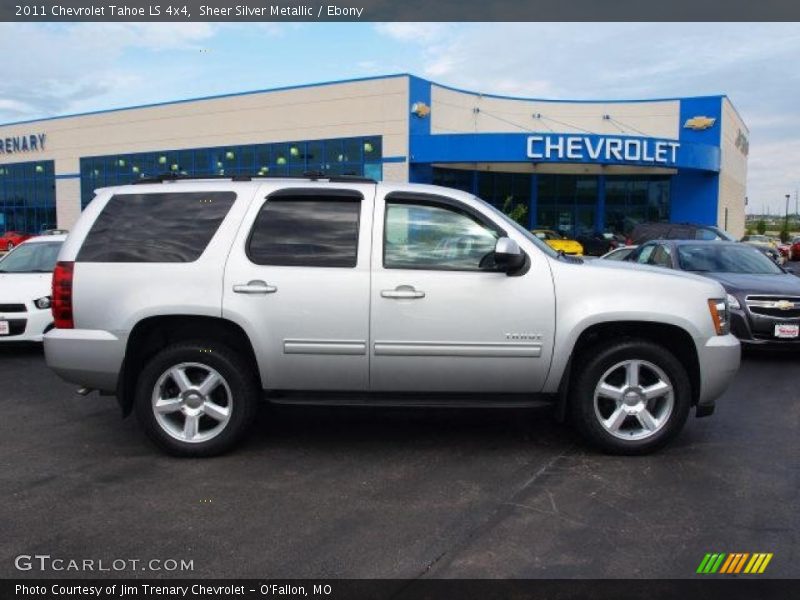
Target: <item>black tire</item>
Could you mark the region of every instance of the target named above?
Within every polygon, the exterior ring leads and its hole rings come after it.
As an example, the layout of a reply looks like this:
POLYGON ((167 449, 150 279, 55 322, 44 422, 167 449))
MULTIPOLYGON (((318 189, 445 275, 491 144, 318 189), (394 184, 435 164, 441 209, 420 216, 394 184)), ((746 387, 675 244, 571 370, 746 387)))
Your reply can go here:
POLYGON ((6 249, 7 252, 10 252, 15 246, 13 242, 9 241, 7 244, 6 249))
MULTIPOLYGON (((228 347, 216 342, 190 341, 175 344, 163 349, 148 361, 138 378, 135 396, 135 410, 139 421, 150 439, 163 450, 171 455, 185 457, 207 457, 219 455, 229 450, 244 438, 255 416, 261 394, 259 382, 250 363, 238 353, 228 347), (216 423, 207 416, 197 417, 205 422, 219 426, 219 432, 209 439, 195 442, 183 441, 171 435, 159 422, 156 416, 153 397, 156 386, 168 370, 181 364, 200 365, 200 367, 189 367, 185 372, 199 381, 197 374, 203 375, 203 368, 215 370, 223 379, 224 385, 218 385, 214 394, 220 390, 225 401, 230 394, 230 400, 222 407, 230 410, 225 424, 216 423)), ((186 420, 184 414, 178 411, 174 413, 176 428, 180 428, 180 419, 186 420)), ((158 387, 174 385, 169 378, 158 387)))
MULTIPOLYGON (((648 341, 637 339, 627 339, 622 341, 601 343, 585 351, 577 358, 572 372, 575 379, 570 384, 569 405, 573 422, 589 442, 606 453, 625 455, 640 455, 652 452, 662 447, 679 433, 683 427, 690 411, 692 394, 690 380, 682 363, 666 348, 648 341), (614 435, 601 424, 601 416, 607 417, 595 407, 595 391, 602 378, 615 366, 629 360, 641 360, 654 365, 666 375, 672 387, 672 407, 659 427, 651 433, 642 432, 649 437, 642 439, 622 439, 614 435)), ((622 416, 624 425, 631 425, 631 430, 641 427, 638 416, 622 416)), ((657 372, 644 365, 642 378, 657 376, 657 372)), ((622 371, 613 371, 609 378, 625 374, 624 366, 622 371)), ((617 435, 635 434, 623 428, 617 435)), ((663 403, 669 401, 663 398, 653 401, 663 403)))

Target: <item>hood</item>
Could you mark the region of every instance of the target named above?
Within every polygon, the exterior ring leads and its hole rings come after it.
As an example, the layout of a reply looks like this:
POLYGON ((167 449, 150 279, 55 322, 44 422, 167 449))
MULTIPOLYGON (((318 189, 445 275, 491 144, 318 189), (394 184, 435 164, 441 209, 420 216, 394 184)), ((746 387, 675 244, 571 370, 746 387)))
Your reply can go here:
POLYGON ((777 274, 750 274, 728 273, 705 273, 706 276, 720 282, 729 293, 746 295, 751 294, 800 296, 800 278, 792 274, 787 273, 777 274))
POLYGON ((52 273, 0 273, 0 303, 22 303, 29 304, 35 299, 51 295, 51 287, 52 273))
POLYGON ((587 268, 615 270, 618 273, 609 273, 609 277, 625 277, 632 271, 640 273, 645 272, 656 274, 666 277, 676 278, 685 280, 690 279, 696 281, 706 281, 706 278, 694 274, 662 267, 658 267, 623 261, 605 260, 591 260, 584 263, 587 268))

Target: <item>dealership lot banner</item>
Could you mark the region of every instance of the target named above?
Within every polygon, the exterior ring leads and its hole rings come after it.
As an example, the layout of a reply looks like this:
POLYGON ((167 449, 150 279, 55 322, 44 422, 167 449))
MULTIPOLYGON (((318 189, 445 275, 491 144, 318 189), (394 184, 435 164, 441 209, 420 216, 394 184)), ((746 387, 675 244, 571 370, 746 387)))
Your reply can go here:
POLYGON ((408 0, 401 2, 390 2, 386 0, 345 0, 334 2, 321 2, 246 0, 227 2, 220 0, 179 0, 173 4, 153 0, 0 0, 0 21, 141 21, 145 22, 186 21, 497 21, 685 21, 800 21, 800 3, 777 0, 763 0, 757 3, 744 0, 732 0, 722 3, 717 0, 674 0, 670 2, 642 2, 634 0, 617 0, 613 2, 600 2, 596 0, 565 0, 558 2, 543 0, 498 0, 490 2, 483 0, 408 0))

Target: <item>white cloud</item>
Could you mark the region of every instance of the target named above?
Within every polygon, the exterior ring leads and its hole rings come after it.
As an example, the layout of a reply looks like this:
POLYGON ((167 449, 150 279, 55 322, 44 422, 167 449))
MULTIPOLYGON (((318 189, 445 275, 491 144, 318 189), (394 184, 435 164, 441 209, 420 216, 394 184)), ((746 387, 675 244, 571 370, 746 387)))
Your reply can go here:
POLYGON ((405 42, 429 42, 440 38, 449 30, 449 25, 444 23, 421 23, 394 22, 390 23, 380 23, 375 25, 375 29, 380 33, 385 35, 395 40, 405 42))

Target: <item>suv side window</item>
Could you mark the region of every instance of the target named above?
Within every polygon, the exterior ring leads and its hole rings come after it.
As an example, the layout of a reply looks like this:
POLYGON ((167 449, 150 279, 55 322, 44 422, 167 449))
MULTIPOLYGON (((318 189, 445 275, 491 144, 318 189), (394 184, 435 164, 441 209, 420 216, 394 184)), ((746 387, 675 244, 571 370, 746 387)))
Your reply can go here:
POLYGON ((700 228, 696 230, 695 239, 700 240, 720 240, 722 239, 717 233, 712 230, 703 228, 700 228))
POLYGON ((495 270, 493 254, 499 234, 496 230, 481 222, 473 215, 454 207, 432 203, 396 202, 387 200, 384 233, 384 268, 481 271, 495 270))
POLYGON ((359 224, 361 205, 361 196, 327 196, 322 195, 279 196, 268 198, 261 208, 256 218, 247 243, 247 255, 252 262, 259 265, 320 267, 355 267, 357 263, 359 224))
POLYGON ((135 263, 182 263, 193 262, 199 258, 218 229, 236 199, 235 192, 180 192, 166 193, 117 194, 110 199, 92 226, 75 260, 83 262, 135 263))

